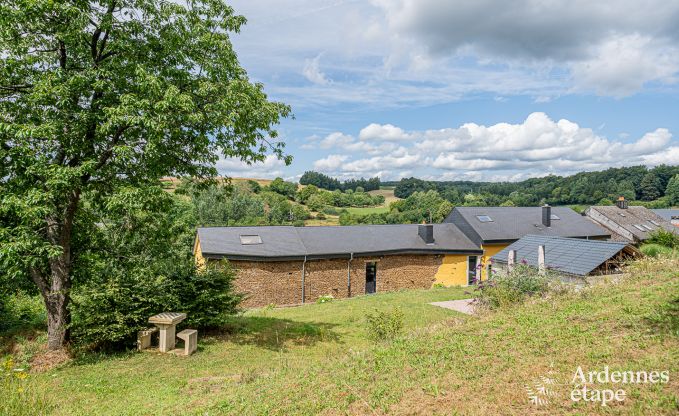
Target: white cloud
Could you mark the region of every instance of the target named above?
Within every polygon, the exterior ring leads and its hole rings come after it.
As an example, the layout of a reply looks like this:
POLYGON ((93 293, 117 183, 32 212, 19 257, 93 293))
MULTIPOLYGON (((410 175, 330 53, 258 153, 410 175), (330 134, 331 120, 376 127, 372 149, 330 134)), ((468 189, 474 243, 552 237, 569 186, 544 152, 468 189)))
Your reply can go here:
POLYGON ((611 95, 619 97, 630 95, 639 90, 648 82, 657 81, 668 83, 676 82, 675 75, 679 69, 679 48, 648 36, 642 36, 638 34, 624 36, 612 37, 595 47, 588 59, 572 63, 571 68, 577 87, 582 90, 593 90, 602 95, 611 95))
POLYGON ((267 155, 263 162, 254 163, 249 165, 237 158, 220 158, 215 165, 218 171, 221 175, 233 177, 264 178, 274 178, 278 176, 282 176, 284 172, 285 163, 274 155, 267 155))
MULTIPOLYGON (((586 170, 598 170, 617 166, 641 164, 652 165, 665 164, 679 164, 679 146, 672 146, 672 135, 667 129, 659 128, 645 134, 636 141, 626 142, 608 139, 592 130, 565 119, 554 121, 544 113, 538 112, 529 115, 523 122, 515 124, 503 123, 487 126, 471 123, 466 123, 456 128, 408 132, 415 139, 409 143, 385 149, 371 157, 362 157, 352 150, 352 146, 369 143, 357 142, 351 136, 335 133, 325 138, 344 137, 334 149, 347 154, 335 154, 317 162, 315 168, 326 173, 346 177, 371 176, 380 171, 387 178, 393 178, 404 170, 420 173, 422 177, 453 178, 484 178, 490 180, 516 180, 553 173, 564 174, 586 170)), ((391 125, 388 131, 403 131, 397 127, 391 125)))
POLYGON ((379 125, 381 124, 371 123, 359 132, 359 140, 369 141, 373 140, 378 141, 394 141, 407 140, 412 139, 410 135, 406 133, 402 129, 389 124, 379 125))
POLYGON ((323 172, 333 172, 338 170, 350 156, 345 155, 331 154, 324 158, 315 161, 313 165, 314 169, 323 172))
POLYGON ((332 82, 326 76, 320 69, 320 59, 322 54, 318 54, 315 58, 311 59, 306 59, 304 67, 302 73, 308 80, 315 84, 322 85, 327 85, 332 82))

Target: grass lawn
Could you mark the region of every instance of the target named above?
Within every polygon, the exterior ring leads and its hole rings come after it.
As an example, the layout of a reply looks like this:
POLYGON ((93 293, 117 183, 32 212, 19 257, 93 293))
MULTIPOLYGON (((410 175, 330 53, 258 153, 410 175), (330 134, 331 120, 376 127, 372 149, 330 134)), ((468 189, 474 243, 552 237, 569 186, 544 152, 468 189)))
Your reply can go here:
POLYGON ((577 293, 563 293, 508 309, 472 317, 427 305, 431 301, 467 297, 461 288, 392 293, 295 308, 252 311, 235 320, 226 333, 199 338, 200 350, 192 357, 177 357, 148 353, 129 353, 116 356, 90 356, 46 373, 33 375, 31 380, 55 406, 56 414, 151 414, 168 413, 199 414, 458 414, 462 415, 595 414, 671 415, 679 412, 679 308, 671 309, 672 302, 679 303, 679 259, 641 261, 622 282, 589 288, 577 293), (602 388, 624 388, 627 399, 607 405, 570 401, 570 381, 579 365, 586 371, 603 371, 605 365, 612 371, 670 371, 669 383, 655 384, 596 385, 602 388), (389 343, 374 343, 366 338, 363 315, 374 308, 391 308, 397 304, 405 314, 406 335, 389 343), (529 403, 525 387, 548 375, 556 381, 550 403, 539 408, 529 403))

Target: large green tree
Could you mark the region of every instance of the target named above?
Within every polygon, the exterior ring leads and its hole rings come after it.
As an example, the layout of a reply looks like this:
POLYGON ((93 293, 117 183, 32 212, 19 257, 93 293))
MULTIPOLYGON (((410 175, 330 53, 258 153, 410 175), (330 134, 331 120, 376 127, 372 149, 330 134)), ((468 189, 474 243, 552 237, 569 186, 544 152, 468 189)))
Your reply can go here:
POLYGON ((269 151, 289 162, 273 128, 291 110, 284 104, 268 101, 261 85, 250 82, 231 45, 229 34, 237 32, 246 21, 221 0, 188 0, 184 2, 153 0, 103 0, 97 1, 5 0, 0 3, 0 181, 0 269, 11 276, 30 275, 44 299, 48 314, 48 348, 59 349, 68 341, 69 305, 74 260, 81 248, 74 244, 74 236, 87 233, 87 221, 79 221, 83 206, 100 204, 122 187, 145 187, 165 175, 215 176, 214 165, 220 154, 250 162, 263 160, 269 151))

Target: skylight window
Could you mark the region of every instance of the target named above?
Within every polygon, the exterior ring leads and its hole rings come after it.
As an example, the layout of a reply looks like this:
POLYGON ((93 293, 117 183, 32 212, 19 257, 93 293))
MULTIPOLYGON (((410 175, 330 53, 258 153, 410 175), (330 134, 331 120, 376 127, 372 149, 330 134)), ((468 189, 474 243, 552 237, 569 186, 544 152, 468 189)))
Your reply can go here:
POLYGON ((551 214, 550 217, 551 220, 560 220, 560 217, 555 214, 551 214))
POLYGON ((641 231, 646 231, 641 225, 635 224, 633 226, 641 231))
POLYGON ((493 220, 490 216, 486 215, 477 215, 476 218, 481 222, 493 222, 493 220))
POLYGON ((660 224, 653 220, 648 220, 649 222, 650 223, 656 226, 660 226, 660 224))
POLYGON ((240 235, 240 241, 242 245, 251 245, 262 244, 262 240, 260 236, 258 235, 240 235))
POLYGON ((649 226, 644 224, 643 224, 641 225, 648 230, 652 231, 654 229, 649 226))
POLYGON ((625 217, 627 216, 625 214, 620 212, 621 213, 618 213, 620 216, 625 217))

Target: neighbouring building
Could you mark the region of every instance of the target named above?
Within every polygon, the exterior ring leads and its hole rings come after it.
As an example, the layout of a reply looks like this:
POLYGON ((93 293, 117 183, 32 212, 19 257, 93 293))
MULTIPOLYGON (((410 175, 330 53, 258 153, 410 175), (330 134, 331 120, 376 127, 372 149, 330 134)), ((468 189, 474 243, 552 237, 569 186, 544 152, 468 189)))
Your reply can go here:
POLYGON ((591 206, 585 211, 585 215, 610 231, 612 240, 637 244, 642 242, 648 238, 652 232, 661 229, 677 233, 677 229, 671 223, 649 209, 642 206, 629 206, 627 201, 622 197, 612 206, 591 206))
POLYGON ((194 247, 194 254, 197 264, 204 266, 226 258, 237 271, 236 289, 248 295, 243 306, 250 307, 264 306, 269 304, 290 305, 316 301, 320 296, 331 295, 337 299, 371 293, 404 289, 429 288, 436 282, 466 285, 475 265, 469 271, 470 257, 475 259, 483 254, 482 249, 453 224, 404 224, 400 225, 374 225, 331 227, 258 226, 254 227, 207 227, 198 229, 194 247))
POLYGON ((670 223, 675 226, 679 226, 679 209, 652 209, 653 212, 670 223))
MULTIPOLYGON (((551 207, 546 205, 542 207, 455 207, 443 223, 454 223, 473 242, 483 248, 483 255, 478 257, 470 257, 469 268, 480 267, 482 271, 481 278, 486 279, 489 259, 512 243, 527 235, 555 236, 572 238, 605 240, 610 238, 612 233, 567 207, 551 207)), ((453 257, 443 259, 444 265, 449 263, 453 266, 457 260, 453 257)))
POLYGON ((592 240, 551 236, 527 235, 506 247, 491 258, 494 268, 506 269, 510 251, 515 251, 514 259, 517 264, 524 263, 532 267, 539 268, 539 262, 538 251, 540 246, 544 246, 544 266, 551 271, 567 277, 583 278, 589 276, 604 275, 620 273, 623 265, 628 261, 641 255, 638 249, 629 243, 623 242, 592 240))

